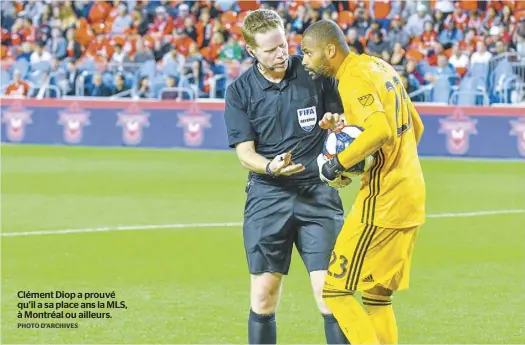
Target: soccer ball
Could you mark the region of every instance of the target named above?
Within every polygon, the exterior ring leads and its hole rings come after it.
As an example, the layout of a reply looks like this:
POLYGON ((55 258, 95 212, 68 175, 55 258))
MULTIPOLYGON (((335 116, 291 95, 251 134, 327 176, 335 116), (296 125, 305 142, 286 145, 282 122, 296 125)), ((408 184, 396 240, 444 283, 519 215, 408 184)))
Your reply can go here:
MULTIPOLYGON (((363 132, 363 128, 353 125, 345 125, 343 128, 330 132, 325 141, 323 149, 323 155, 328 160, 332 158, 345 149, 363 132)), ((374 156, 370 155, 360 162, 345 171, 342 175, 349 177, 359 176, 369 170, 374 161, 374 156)))

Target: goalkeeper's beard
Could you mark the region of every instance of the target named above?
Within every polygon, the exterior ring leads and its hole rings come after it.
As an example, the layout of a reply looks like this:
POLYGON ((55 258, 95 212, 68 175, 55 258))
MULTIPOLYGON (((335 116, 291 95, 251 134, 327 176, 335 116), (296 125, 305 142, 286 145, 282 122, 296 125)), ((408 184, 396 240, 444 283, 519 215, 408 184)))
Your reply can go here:
POLYGON ((332 76, 331 69, 329 62, 325 58, 319 65, 315 70, 308 70, 309 73, 312 78, 315 79, 320 76, 327 77, 328 77, 332 76))

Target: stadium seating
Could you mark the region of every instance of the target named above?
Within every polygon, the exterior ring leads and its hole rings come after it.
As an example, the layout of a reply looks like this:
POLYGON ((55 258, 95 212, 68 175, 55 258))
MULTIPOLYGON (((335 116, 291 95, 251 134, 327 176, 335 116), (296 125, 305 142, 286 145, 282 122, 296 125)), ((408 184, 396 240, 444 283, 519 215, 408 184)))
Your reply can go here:
MULTIPOLYGON (((255 8, 274 8, 284 17, 290 53, 301 53, 300 44, 304 30, 312 20, 311 15, 317 11, 316 18, 332 18, 346 32, 353 28, 358 31, 358 40, 368 53, 367 42, 374 32, 374 22, 378 22, 380 28, 397 33, 392 22, 401 22, 401 31, 407 31, 408 40, 404 48, 403 64, 395 67, 409 79, 413 94, 422 95, 421 88, 425 87, 427 96, 413 100, 444 103, 453 97, 470 104, 484 104, 486 95, 492 103, 520 102, 525 100, 525 8, 522 1, 489 1, 487 6, 496 9, 496 17, 489 17, 485 2, 443 1, 437 10, 435 2, 423 2, 427 17, 418 18, 416 3, 389 3, 390 13, 386 14, 384 6, 374 6, 374 1, 254 1, 232 2, 230 8, 220 8, 207 1, 196 2, 179 0, 170 2, 151 1, 143 3, 139 1, 101 2, 51 2, 37 1, 39 6, 29 2, 3 3, 1 40, 2 77, 0 86, 3 95, 12 82, 13 71, 18 70, 22 78, 34 89, 47 85, 59 91, 51 93, 57 97, 89 95, 94 75, 100 73, 106 86, 113 90, 114 75, 121 72, 132 90, 132 97, 138 97, 140 77, 147 77, 152 90, 140 97, 160 97, 159 90, 166 86, 167 77, 175 77, 178 87, 191 89, 196 97, 222 97, 228 84, 250 66, 250 57, 246 54, 240 28, 246 15, 255 8), (439 54, 450 60, 452 52, 448 44, 444 46, 434 39, 453 22, 465 39, 457 44, 472 62, 467 65, 448 65, 457 75, 447 79, 429 78, 428 75, 440 70, 437 62, 439 54), (454 11, 437 20, 436 12, 443 9, 443 3, 450 3, 454 11), (432 32, 419 32, 418 26, 430 19, 433 23, 432 32), (410 59, 417 63, 417 74, 406 72, 404 66, 410 59), (63 58, 53 54, 66 43, 67 55, 63 58), (481 25, 471 22, 471 10, 478 14, 481 25), (54 7, 61 16, 44 15, 44 7, 51 13, 54 7), (42 54, 37 53, 37 45, 45 48, 42 54), (483 100, 471 95, 479 91, 483 100), (68 61, 73 61, 72 69, 68 70, 68 61), (467 37, 472 28, 476 28, 471 37, 467 37), (298 13, 305 13, 304 17, 298 17, 298 13)), ((391 56, 391 50, 378 57, 391 56)))

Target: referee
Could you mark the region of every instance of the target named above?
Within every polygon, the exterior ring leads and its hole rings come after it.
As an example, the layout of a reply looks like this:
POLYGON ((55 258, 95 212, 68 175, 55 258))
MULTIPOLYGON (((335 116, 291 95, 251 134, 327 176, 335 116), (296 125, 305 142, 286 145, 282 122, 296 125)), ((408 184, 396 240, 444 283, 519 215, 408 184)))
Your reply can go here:
POLYGON ((347 342, 331 312, 323 302, 322 291, 325 276, 336 237, 343 223, 343 208, 337 190, 321 182, 316 158, 321 153, 326 134, 317 124, 326 112, 343 113, 343 108, 334 79, 323 78, 313 79, 301 64, 301 56, 289 56, 282 19, 272 10, 260 9, 247 15, 241 28, 248 52, 256 62, 229 86, 226 93, 225 119, 230 147, 234 148, 242 165, 250 171, 246 188, 247 195, 244 213, 243 239, 251 280, 250 302, 251 306, 248 324, 248 339, 250 344, 275 344, 277 340, 275 314, 281 293, 283 277, 288 273, 294 243, 310 275, 314 295, 320 311, 324 317, 326 339, 328 344, 343 344, 347 342))

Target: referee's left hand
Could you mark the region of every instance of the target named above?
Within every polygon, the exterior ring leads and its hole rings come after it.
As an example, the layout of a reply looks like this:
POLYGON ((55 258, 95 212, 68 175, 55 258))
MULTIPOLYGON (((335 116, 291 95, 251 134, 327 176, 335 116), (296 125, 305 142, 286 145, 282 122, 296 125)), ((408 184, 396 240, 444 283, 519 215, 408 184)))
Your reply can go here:
POLYGON ((278 176, 279 175, 289 176, 303 171, 306 168, 301 164, 296 164, 292 162, 291 152, 287 152, 279 155, 274 158, 270 163, 270 169, 274 175, 278 176))

